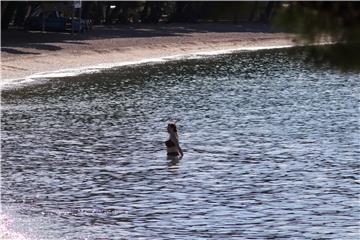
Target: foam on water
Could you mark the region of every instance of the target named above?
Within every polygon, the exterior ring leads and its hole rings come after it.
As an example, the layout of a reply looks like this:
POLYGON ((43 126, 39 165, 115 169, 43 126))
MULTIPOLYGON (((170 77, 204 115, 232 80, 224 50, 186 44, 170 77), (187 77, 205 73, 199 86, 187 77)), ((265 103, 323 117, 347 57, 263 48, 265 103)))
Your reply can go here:
POLYGON ((2 212, 0 212, 0 239, 5 240, 26 240, 30 239, 28 238, 23 234, 18 232, 13 229, 14 224, 14 220, 9 216, 2 212))
POLYGON ((0 212, 0 240, 46 240, 57 239, 57 235, 52 232, 49 228, 51 225, 51 218, 49 218, 45 212, 42 212, 38 215, 34 214, 33 210, 30 205, 24 204, 13 203, 11 204, 2 204, 0 212))

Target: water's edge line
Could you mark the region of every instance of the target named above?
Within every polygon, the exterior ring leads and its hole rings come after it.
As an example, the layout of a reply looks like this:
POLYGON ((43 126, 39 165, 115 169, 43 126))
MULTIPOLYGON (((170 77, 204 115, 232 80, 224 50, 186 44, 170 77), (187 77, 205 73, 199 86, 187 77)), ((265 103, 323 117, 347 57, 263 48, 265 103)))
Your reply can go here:
POLYGON ((67 77, 100 72, 104 70, 109 69, 125 66, 138 65, 149 63, 157 63, 178 60, 194 59, 205 58, 211 56, 219 55, 224 54, 229 54, 244 51, 253 51, 271 49, 285 48, 289 48, 302 45, 291 44, 286 45, 261 46, 253 47, 241 47, 219 50, 207 51, 203 51, 192 53, 177 54, 164 57, 152 58, 145 58, 141 60, 136 61, 132 61, 111 63, 106 63, 76 68, 67 68, 59 70, 53 71, 42 72, 36 73, 24 78, 10 79, 6 79, 1 81, 0 85, 1 91, 5 87, 6 89, 10 89, 23 86, 30 83, 34 83, 38 80, 43 80, 55 78, 67 77))

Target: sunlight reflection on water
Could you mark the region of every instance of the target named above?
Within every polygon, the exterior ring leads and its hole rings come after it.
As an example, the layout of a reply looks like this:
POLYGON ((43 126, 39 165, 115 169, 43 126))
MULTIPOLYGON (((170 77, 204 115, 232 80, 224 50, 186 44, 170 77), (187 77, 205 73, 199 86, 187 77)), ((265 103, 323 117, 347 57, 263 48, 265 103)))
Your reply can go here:
POLYGON ((359 212, 358 202, 359 146, 359 77, 354 74, 341 74, 326 68, 316 69, 288 55, 287 50, 268 50, 256 52, 223 55, 206 59, 196 59, 116 69, 94 74, 59 79, 17 90, 8 90, 2 92, 2 203, 6 206, 19 205, 15 218, 39 218, 48 220, 46 228, 33 221, 33 227, 39 229, 39 239, 86 239, 113 238, 216 239, 225 238, 262 239, 266 238, 315 239, 326 237, 332 239, 354 239, 358 230, 359 212), (164 128, 169 120, 177 120, 185 156, 179 161, 166 160, 164 142, 168 138, 164 128), (46 237, 41 237, 41 231, 46 232, 46 237))

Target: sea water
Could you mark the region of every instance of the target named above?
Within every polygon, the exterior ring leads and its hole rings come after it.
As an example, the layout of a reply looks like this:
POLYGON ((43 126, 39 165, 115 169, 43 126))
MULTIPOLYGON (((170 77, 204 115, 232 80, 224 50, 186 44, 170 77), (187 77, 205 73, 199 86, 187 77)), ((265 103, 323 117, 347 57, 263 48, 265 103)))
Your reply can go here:
POLYGON ((300 47, 299 54, 290 54, 288 49, 234 53, 195 59, 125 66, 96 73, 62 78, 44 79, 35 84, 2 90, 1 121, 1 234, 4 239, 220 239, 353 239, 359 236, 359 156, 360 152, 359 135, 359 74, 343 73, 326 66, 319 67, 303 61, 300 47), (185 154, 181 160, 167 159, 164 142, 167 138, 166 127, 169 121, 176 121, 179 132, 180 142, 185 154))

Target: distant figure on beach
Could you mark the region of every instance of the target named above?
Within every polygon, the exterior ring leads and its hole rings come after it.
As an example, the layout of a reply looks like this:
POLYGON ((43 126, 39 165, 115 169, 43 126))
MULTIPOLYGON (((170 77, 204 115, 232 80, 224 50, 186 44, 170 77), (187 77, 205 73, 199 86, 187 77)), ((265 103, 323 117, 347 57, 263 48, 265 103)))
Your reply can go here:
POLYGON ((167 130, 169 134, 169 138, 165 143, 165 144, 167 148, 167 156, 170 157, 177 157, 180 155, 181 158, 183 156, 183 152, 179 144, 179 140, 177 130, 175 123, 169 123, 167 127, 167 130))

